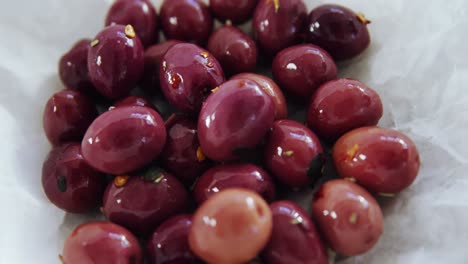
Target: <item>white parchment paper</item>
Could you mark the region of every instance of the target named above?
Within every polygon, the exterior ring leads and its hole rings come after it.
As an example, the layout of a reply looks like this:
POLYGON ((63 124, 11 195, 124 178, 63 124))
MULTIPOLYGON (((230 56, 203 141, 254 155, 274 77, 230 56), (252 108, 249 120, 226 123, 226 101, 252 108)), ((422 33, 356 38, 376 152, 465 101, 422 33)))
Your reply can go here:
MULTIPOLYGON (((380 92, 386 110, 381 125, 398 129, 406 133, 416 142, 421 154, 422 166, 419 177, 413 186, 394 199, 383 203, 385 215, 385 232, 375 249, 363 256, 340 260, 341 263, 411 264, 416 263, 468 263, 468 142, 466 138, 468 126, 468 2, 464 0, 443 1, 439 0, 375 0, 371 1, 353 0, 334 0, 366 14, 371 21, 372 45, 364 55, 353 61, 340 66, 340 76, 358 78, 380 92)), ((43 264, 58 263, 57 256, 61 250, 63 241, 74 226, 85 221, 86 217, 65 214, 49 203, 42 192, 40 181, 42 162, 50 147, 42 131, 42 109, 49 96, 62 88, 56 73, 58 59, 80 37, 93 37, 102 27, 110 0, 0 0, 0 137, 1 141, 0 154, 0 264, 33 263, 43 264)), ((305 0, 310 8, 325 2, 305 0)), ((153 1, 158 6, 160 1, 153 1)))

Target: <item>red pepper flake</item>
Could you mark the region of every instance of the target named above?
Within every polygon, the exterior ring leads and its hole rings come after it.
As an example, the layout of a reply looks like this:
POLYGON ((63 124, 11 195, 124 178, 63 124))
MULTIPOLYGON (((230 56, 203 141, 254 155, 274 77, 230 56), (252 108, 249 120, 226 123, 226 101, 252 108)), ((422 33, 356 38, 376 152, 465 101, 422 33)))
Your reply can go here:
POLYGON ((169 81, 173 89, 177 89, 182 81, 180 75, 178 74, 171 74, 170 79, 169 81))
POLYGON ((205 51, 204 51, 200 53, 201 56, 206 59, 209 57, 209 52, 205 51))
POLYGON ((197 160, 200 162, 204 161, 205 159, 206 161, 206 157, 203 152, 201 148, 202 147, 198 147, 196 152, 197 160))
POLYGON ((371 21, 367 19, 363 13, 358 13, 357 16, 358 19, 361 23, 366 24, 366 25, 371 23, 371 21))
POLYGON ((132 25, 127 25, 125 28, 125 35, 130 38, 134 38, 136 35, 135 31, 132 25))
POLYGON ((117 187, 123 187, 127 182, 129 178, 129 176, 116 176, 114 179, 114 185, 117 187))

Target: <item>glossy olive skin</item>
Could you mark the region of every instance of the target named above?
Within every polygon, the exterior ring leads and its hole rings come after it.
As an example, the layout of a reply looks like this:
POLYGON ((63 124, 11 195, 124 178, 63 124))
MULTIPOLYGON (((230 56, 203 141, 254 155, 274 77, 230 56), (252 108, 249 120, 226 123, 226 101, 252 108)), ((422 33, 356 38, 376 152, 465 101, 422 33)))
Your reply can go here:
POLYGON ((383 232, 383 217, 381 209, 375 199, 364 189, 351 181, 338 179, 326 182, 316 193, 312 204, 312 214, 322 233, 329 246, 338 253, 347 256, 354 256, 362 254, 370 250, 377 242, 383 232))
POLYGON ((159 37, 158 26, 158 19, 157 14, 153 6, 149 0, 117 0, 110 8, 107 14, 105 25, 108 26, 116 24, 125 25, 129 24, 133 26, 136 33, 144 46, 147 47, 158 41, 159 37))
POLYGON ((88 51, 90 47, 91 39, 82 39, 77 42, 74 45, 71 49, 60 58, 59 65, 58 73, 61 80, 65 87, 71 89, 80 91, 90 95, 95 93, 95 89, 92 83, 89 78, 87 63, 88 59, 88 51))
POLYGON ((176 44, 183 43, 176 40, 169 40, 164 42, 153 45, 146 49, 144 55, 144 73, 142 79, 140 83, 145 92, 153 95, 160 91, 160 82, 159 75, 162 59, 167 50, 176 44))
POLYGON ((248 21, 252 16, 258 1, 259 0, 210 0, 209 3, 210 8, 214 16, 222 22, 230 21, 234 24, 241 24, 248 21))
POLYGON ((200 45, 204 45, 212 32, 214 23, 214 20, 208 7, 202 0, 164 0, 161 6, 160 13, 160 19, 163 31, 167 39, 174 39, 187 42, 192 42, 200 45))
POLYGON ((206 101, 200 113, 198 123, 198 132, 201 147, 205 155, 215 161, 223 161, 236 160, 238 157, 238 150, 253 149, 258 145, 273 123, 274 117, 274 103, 270 96, 254 82, 246 79, 244 80, 233 80, 223 83, 218 90, 211 94, 206 101))
POLYGON ((161 223, 170 217, 177 214, 185 212, 188 206, 188 194, 183 185, 173 176, 163 171, 155 171, 147 177, 139 176, 130 176, 122 187, 115 184, 117 182, 111 182, 108 186, 104 195, 103 201, 103 212, 110 221, 123 226, 136 233, 143 235, 148 235, 161 223))
POLYGON ((142 97, 136 96, 129 96, 114 103, 114 107, 134 106, 139 106, 152 108, 152 109, 157 111, 159 114, 159 111, 155 105, 150 101, 142 97))
POLYGON ((309 127, 323 138, 332 141, 336 140, 345 133, 360 127, 377 125, 383 114, 383 107, 380 97, 377 92, 358 81, 349 79, 338 79, 323 84, 313 95, 308 109, 307 122, 309 127))
POLYGON ((165 168, 176 176, 182 182, 187 185, 191 185, 202 173, 208 169, 210 165, 210 161, 203 156, 199 149, 200 145, 198 138, 197 127, 197 121, 191 118, 183 115, 175 115, 166 122, 167 138, 166 143, 160 157, 161 161, 165 168))
POLYGON ((231 188, 216 194, 200 206, 195 213, 193 217, 193 223, 189 233, 189 245, 193 252, 208 263, 226 264, 245 263, 254 258, 266 244, 271 233, 272 227, 272 215, 268 205, 259 195, 254 192, 245 189, 231 188))
POLYGON ((207 51, 194 44, 185 43, 175 45, 169 49, 163 57, 162 65, 160 68, 160 80, 161 88, 167 100, 181 111, 189 113, 198 113, 206 97, 210 94, 212 89, 224 82, 224 73, 221 66, 214 56, 207 51))
POLYGON ((401 132, 389 129, 376 127, 363 127, 352 131, 346 134, 337 141, 333 150, 333 160, 338 173, 342 178, 351 178, 371 192, 383 194, 394 194, 400 192, 412 184, 416 178, 420 167, 420 160, 418 151, 413 141, 401 132))
POLYGON ((144 50, 140 40, 137 36, 127 36, 125 32, 126 26, 120 25, 116 25, 107 27, 97 34, 92 43, 88 55, 88 67, 90 79, 100 94, 112 99, 118 99, 127 96, 140 79, 143 73, 144 63, 144 50))
POLYGON ((355 12, 345 7, 337 5, 321 5, 311 11, 308 17, 307 41, 323 48, 328 51, 335 60, 343 60, 350 59, 362 53, 370 45, 370 35, 366 24, 371 22, 363 18, 361 20, 355 12))
POLYGON ((156 229, 147 243, 147 258, 148 264, 204 264, 190 249, 188 241, 188 235, 190 228, 192 225, 192 215, 177 215, 165 221, 156 229))
POLYGON ((292 95, 308 100, 313 93, 324 83, 337 78, 337 67, 331 56, 324 50, 317 46, 309 44, 304 44, 291 47, 284 50, 277 54, 272 65, 272 70, 274 78, 282 89, 292 95))
POLYGON ((303 40, 307 22, 307 12, 305 4, 302 0, 278 0, 279 6, 278 10, 275 6, 275 1, 269 0, 259 0, 259 1, 254 13, 252 28, 253 26, 254 35, 260 51, 262 51, 265 55, 273 57, 280 51, 288 47, 301 43, 303 40))
POLYGON ((273 216, 273 227, 272 234, 267 245, 263 250, 261 254, 262 259, 269 264, 328 264, 328 257, 326 249, 312 221, 306 212, 296 204, 290 201, 279 201, 269 205, 273 216))
POLYGON ((126 106, 113 109, 102 114, 91 124, 82 141, 82 153, 87 162, 93 167, 103 172, 116 175, 122 174, 139 169, 158 157, 166 141, 166 131, 163 120, 157 112, 151 108, 138 106, 126 106))
POLYGON ((77 227, 68 237, 65 242, 63 252, 61 256, 62 262, 66 264, 107 264, 111 263, 126 264, 143 264, 143 258, 142 250, 136 237, 124 228, 115 224, 108 222, 88 222, 77 227))
POLYGON ((232 26, 224 26, 214 32, 209 39, 207 48, 219 61, 225 71, 226 75, 231 75, 239 73, 254 71, 256 67, 258 54, 255 42, 246 34, 237 28, 232 26))
POLYGON ((323 149, 318 138, 313 132, 303 125, 295 121, 289 120, 279 120, 274 123, 271 131, 268 136, 264 151, 264 163, 269 170, 279 181, 288 186, 294 188, 300 188, 310 184, 321 175, 321 170, 323 154, 323 149))
POLYGON ((43 116, 43 126, 46 136, 53 145, 58 145, 62 143, 73 141, 80 141, 85 133, 89 126, 97 116, 97 112, 96 107, 91 99, 79 91, 75 91, 70 89, 66 89, 56 93, 50 98, 46 104, 43 116))
POLYGON ((49 200, 55 205, 65 211, 72 213, 85 213, 98 207, 101 201, 101 198, 105 188, 105 178, 106 177, 89 166, 82 157, 79 143, 69 143, 54 148, 50 151, 46 159, 43 164, 42 171, 42 187, 49 200))
POLYGON ((270 95, 275 105, 275 120, 286 119, 288 116, 288 112, 286 100, 281 90, 277 84, 271 79, 269 77, 253 73, 242 73, 231 77, 231 80, 244 79, 248 79, 253 81, 257 83, 266 93, 270 95))
POLYGON ((268 173, 259 167, 251 164, 227 164, 225 165, 220 165, 212 168, 207 171, 200 177, 195 186, 193 192, 196 200, 198 204, 201 204, 215 194, 229 188, 242 188, 254 191, 263 197, 268 202, 274 201, 276 194, 276 189, 271 177, 270 177, 268 173))

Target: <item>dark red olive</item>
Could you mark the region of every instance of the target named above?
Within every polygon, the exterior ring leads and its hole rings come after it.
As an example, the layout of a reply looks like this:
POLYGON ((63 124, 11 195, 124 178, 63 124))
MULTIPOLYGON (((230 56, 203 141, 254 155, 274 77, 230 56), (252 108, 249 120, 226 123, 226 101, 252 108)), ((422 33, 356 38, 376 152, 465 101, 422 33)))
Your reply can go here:
POLYGON ((159 75, 161 63, 164 55, 167 51, 169 49, 176 44, 183 43, 176 40, 169 40, 164 42, 154 45, 146 49, 144 55, 144 73, 141 81, 141 85, 145 92, 155 95, 160 90, 160 82, 159 75))
POLYGON ((255 42, 246 34, 237 28, 232 26, 225 26, 220 28, 212 34, 208 42, 207 48, 219 61, 227 75, 231 75, 244 72, 250 72, 255 70, 257 62, 257 48, 255 42))
POLYGON ((88 222, 77 227, 67 238, 64 245, 63 253, 60 257, 62 263, 67 264, 107 264, 111 263, 120 264, 143 264, 143 257, 142 250, 136 237, 124 228, 109 222, 88 222))
POLYGON ((204 264, 190 249, 188 241, 188 235, 190 228, 192 225, 192 215, 179 215, 168 219, 159 226, 152 235, 150 239, 147 243, 147 258, 148 264, 204 264))
POLYGON ((199 45, 204 45, 209 37, 213 29, 214 21, 209 8, 202 0, 164 0, 161 6, 160 13, 160 17, 163 31, 167 39, 174 39, 189 42, 193 42, 199 45))
POLYGON ((183 185, 173 176, 159 169, 151 169, 142 175, 132 176, 117 176, 112 183, 109 184, 104 195, 103 212, 108 219, 113 222, 123 226, 141 235, 148 235, 161 223, 170 217, 177 214, 185 212, 188 206, 188 194, 183 185))
POLYGON ((166 131, 163 120, 157 112, 150 108, 138 106, 127 106, 113 109, 102 114, 93 122, 86 133, 82 142, 82 152, 84 157, 89 164, 95 168, 103 172, 116 175, 123 174, 140 168, 146 165, 158 157, 166 141, 166 131))
POLYGON ((305 126, 295 121, 289 120, 280 120, 275 122, 269 135, 265 146, 264 155, 264 163, 277 179, 289 187, 298 188, 304 187, 320 177, 323 163, 323 149, 317 136, 305 126))
POLYGON ((88 58, 88 51, 90 47, 91 40, 87 39, 83 39, 75 43, 73 47, 66 53, 62 56, 59 62, 59 67, 58 71, 60 79, 65 86, 67 88, 80 91, 90 95, 96 94, 96 90, 93 85, 89 78, 88 68, 87 64, 88 58))
POLYGON ((309 127, 323 138, 332 141, 337 139, 345 133, 353 129, 365 126, 370 126, 377 125, 383 113, 383 107, 380 97, 377 92, 358 81, 349 79, 338 79, 323 84, 314 94, 311 100, 308 111, 307 120, 309 127))
POLYGON ((317 45, 325 49, 332 55, 335 60, 344 60, 352 58, 363 52, 370 45, 370 35, 367 26, 370 22, 361 14, 357 14, 353 11, 345 7, 338 5, 329 5, 322 5, 312 10, 308 18, 308 22, 307 41, 317 45))
POLYGON ((127 96, 140 79, 143 73, 144 63, 144 52, 143 47, 132 26, 115 25, 107 27, 98 34, 91 43, 91 47, 88 54, 88 68, 90 78, 97 90, 103 95, 111 99, 117 99, 127 96))
POLYGON ((370 191, 384 195, 391 195, 400 192, 412 184, 416 178, 420 167, 420 162, 418 150, 412 140, 402 133, 398 131, 384 128, 374 127, 364 127, 350 131, 339 139, 336 143, 333 150, 333 159, 338 173, 341 177, 352 179, 370 191))
POLYGON ((304 210, 294 203, 290 201, 279 201, 269 205, 273 216, 273 227, 272 234, 267 245, 262 251, 261 256, 264 261, 269 264, 328 264, 328 257, 326 249, 312 221, 304 210))
POLYGON ((210 94, 212 89, 224 82, 224 74, 221 66, 214 56, 207 51, 194 44, 185 43, 175 45, 167 51, 163 57, 163 61, 160 70, 160 78, 161 88, 165 96, 170 103, 182 111, 190 113, 198 113, 206 97, 210 94))
POLYGON ((177 178, 187 185, 191 185, 210 165, 210 163, 201 150, 197 130, 197 122, 191 118, 181 115, 175 115, 166 121, 167 139, 163 150, 161 154, 161 160, 165 168, 175 175, 177 178))
POLYGON ((151 108, 155 110, 159 113, 159 111, 155 105, 150 101, 144 98, 137 96, 129 96, 114 103, 114 107, 133 106, 138 106, 147 107, 151 108))
POLYGON ((144 47, 146 47, 158 41, 159 37, 158 26, 158 20, 156 11, 149 0, 117 0, 110 8, 107 14, 105 25, 108 26, 116 24, 125 25, 132 25, 134 28, 137 35, 140 39, 144 47))
POLYGON ((288 116, 288 112, 286 100, 281 90, 277 84, 271 79, 269 77, 253 73, 242 73, 231 77, 231 80, 242 79, 247 79, 251 80, 255 82, 269 95, 270 95, 275 105, 275 120, 286 119, 288 116))
POLYGON ((228 20, 235 24, 241 24, 248 21, 252 16, 258 1, 259 0, 210 0, 209 2, 210 8, 215 17, 222 22, 226 22, 228 20))
POLYGON ((253 26, 254 35, 260 50, 267 56, 273 56, 283 49, 301 43, 303 40, 307 22, 307 11, 306 6, 302 0, 259 0, 253 18, 253 26))
POLYGON ((324 83, 337 78, 337 67, 331 56, 324 50, 317 46, 309 44, 305 44, 288 48, 278 53, 273 62, 272 67, 273 76, 283 90, 295 96, 309 100, 310 96, 324 83))
POLYGON ((256 192, 264 198, 268 203, 274 200, 276 195, 276 191, 274 183, 268 173, 262 169, 252 164, 228 164, 226 165, 220 165, 210 169, 203 174, 197 182, 194 188, 194 196, 198 203, 201 204, 213 195, 228 188, 242 188, 251 190, 256 192))
POLYGON ((56 93, 50 98, 46 104, 43 116, 43 127, 46 135, 50 142, 54 145, 72 141, 80 141, 85 133, 89 126, 97 116, 97 110, 92 100, 79 91, 75 91, 70 89, 66 89, 56 93))
POLYGON ((89 166, 82 157, 79 143, 68 143, 52 149, 44 162, 42 169, 42 183, 43 189, 49 200, 55 205, 65 211, 72 213, 85 213, 96 208, 100 205, 102 195, 105 188, 105 178, 106 177, 89 166))
POLYGON ((232 80, 224 83, 213 93, 207 99, 200 113, 198 123, 198 129, 200 144, 205 155, 215 161, 227 161, 237 159, 240 151, 254 148, 258 145, 273 123, 274 117, 274 103, 270 96, 255 82, 246 79, 244 80, 232 80))
POLYGON ((381 209, 375 199, 365 190, 351 181, 338 179, 326 182, 316 193, 312 205, 312 210, 313 218, 318 225, 322 234, 330 247, 338 253, 347 256, 354 256, 362 254, 370 250, 377 242, 383 232, 383 217, 381 209))

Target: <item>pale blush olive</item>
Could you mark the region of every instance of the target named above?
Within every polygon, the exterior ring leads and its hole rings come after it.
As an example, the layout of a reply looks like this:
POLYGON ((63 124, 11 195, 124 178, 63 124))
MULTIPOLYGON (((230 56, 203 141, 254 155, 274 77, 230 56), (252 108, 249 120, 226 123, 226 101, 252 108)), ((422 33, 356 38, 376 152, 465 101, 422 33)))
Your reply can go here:
POLYGON ((275 199, 276 191, 275 185, 268 173, 259 167, 251 164, 227 164, 225 165, 220 165, 212 168, 207 171, 200 177, 195 186, 193 191, 196 201, 201 204, 217 193, 230 188, 242 188, 251 190, 262 196, 268 203, 275 199))
POLYGON ((297 97, 301 97, 304 100, 309 100, 310 96, 324 83, 337 78, 337 67, 331 56, 324 50, 317 46, 309 44, 295 46, 282 50, 275 58, 272 65, 272 70, 274 78, 282 89, 286 92, 297 97))
POLYGON ((163 120, 159 114, 151 108, 138 106, 125 106, 113 109, 102 114, 91 124, 82 141, 82 152, 85 159, 91 166, 103 172, 116 175, 122 174, 139 169, 157 158, 161 151, 166 141, 166 131, 163 120))
POLYGON ((105 25, 108 26, 117 24, 124 25, 132 25, 134 28, 136 33, 145 47, 149 46, 158 41, 159 37, 158 26, 158 19, 156 11, 149 0, 117 0, 110 8, 107 14, 105 25))
POLYGON ((307 22, 307 11, 306 6, 302 0, 260 0, 255 10, 252 24, 255 40, 256 40, 260 51, 264 53, 265 55, 273 57, 281 50, 300 43, 303 41, 307 22))
POLYGON ((203 102, 211 92, 211 90, 220 85, 224 82, 224 73, 221 66, 214 56, 207 51, 194 44, 186 43, 181 43, 173 46, 168 50, 164 56, 160 69, 160 80, 161 88, 167 100, 174 106, 180 110, 189 113, 193 113, 197 114, 199 112, 203 102))
POLYGON ((81 154, 81 148, 79 143, 69 143, 53 148, 49 153, 43 164, 42 171, 42 187, 49 200, 58 207, 67 212, 74 213, 86 213, 96 208, 101 204, 101 200, 105 187, 105 177, 87 164, 81 154))
POLYGON ((309 129, 305 126, 295 121, 289 120, 278 120, 273 124, 272 129, 267 138, 264 150, 264 162, 266 166, 279 181, 288 186, 294 188, 302 188, 312 183, 321 176, 321 171, 323 164, 323 149, 317 136, 309 129))
POLYGON ((353 11, 345 7, 338 5, 329 5, 322 5, 312 10, 308 18, 307 41, 323 48, 328 51, 335 60, 343 60, 350 59, 362 53, 370 45, 370 35, 367 26, 370 22, 361 14, 357 14, 353 11))
POLYGON ((64 264, 107 264, 111 263, 128 264, 143 264, 143 257, 142 250, 136 237, 124 228, 115 224, 108 222, 88 222, 77 227, 68 237, 65 242, 62 255, 60 256, 61 260, 64 264))
POLYGON ((312 204, 312 212, 313 218, 317 223, 324 238, 330 247, 338 253, 345 256, 354 256, 363 254, 371 249, 377 242, 383 232, 383 215, 378 203, 366 190, 351 181, 338 179, 326 182, 316 193, 312 204))
POLYGON ((342 178, 350 178, 370 191, 384 195, 391 195, 400 192, 411 185, 417 177, 420 165, 419 153, 413 141, 401 132, 390 129, 375 127, 363 127, 351 131, 342 136, 335 144, 333 151, 333 160, 338 173, 342 178))
POLYGON ((324 84, 313 94, 309 107, 307 117, 307 122, 309 127, 323 138, 332 141, 338 139, 339 137, 353 129, 365 126, 370 126, 377 125, 383 113, 383 107, 380 97, 377 92, 358 81, 349 79, 337 79, 324 84))
POLYGON ((58 145, 62 143, 73 141, 80 141, 88 128, 97 115, 96 107, 91 99, 82 93, 83 92, 67 89, 56 93, 50 98, 46 104, 43 116, 43 126, 46 136, 53 145, 58 145))
POLYGON ((131 25, 114 25, 105 28, 98 34, 91 43, 88 55, 88 67, 90 79, 99 93, 111 99, 118 99, 127 96, 141 78, 144 68, 144 50, 142 44, 131 25))
POLYGON ((236 160, 240 151, 248 149, 253 149, 258 145, 273 123, 274 117, 274 103, 270 96, 256 83, 245 78, 244 80, 232 80, 224 83, 208 97, 200 113, 198 123, 198 133, 200 144, 204 154, 211 159, 217 161, 223 161, 236 160))

